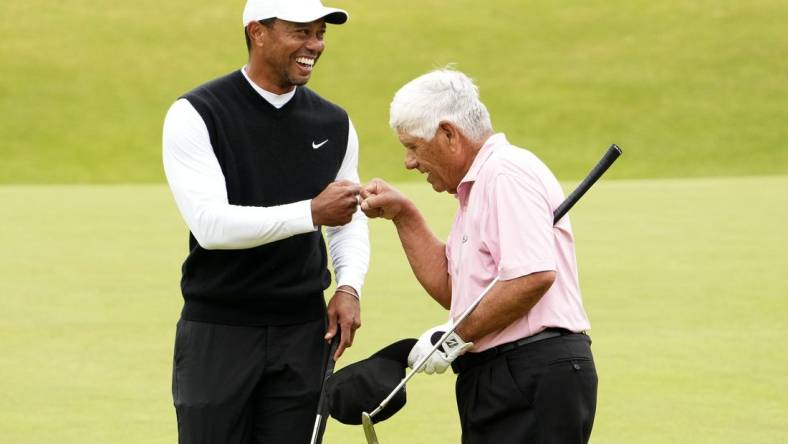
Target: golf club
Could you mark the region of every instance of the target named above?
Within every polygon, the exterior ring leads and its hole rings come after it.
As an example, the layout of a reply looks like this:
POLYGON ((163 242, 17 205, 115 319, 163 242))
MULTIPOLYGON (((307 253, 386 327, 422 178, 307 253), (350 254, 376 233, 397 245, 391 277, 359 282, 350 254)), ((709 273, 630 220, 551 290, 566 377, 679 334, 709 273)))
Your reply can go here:
POLYGON ((590 188, 607 170, 616 160, 622 154, 622 150, 614 143, 608 149, 604 155, 572 193, 559 205, 554 212, 554 224, 558 222, 579 200, 590 188))
MULTIPOLYGON (((369 413, 362 411, 362 425, 365 435, 368 444, 379 444, 372 419, 377 414, 384 409, 389 402, 426 363, 430 357, 442 344, 456 328, 479 304, 486 295, 498 281, 497 276, 482 292, 472 304, 465 309, 453 324, 452 328, 445 332, 433 346, 428 353, 415 363, 413 368, 382 402, 379 406, 369 413)), ((623 153, 617 145, 613 144, 580 184, 554 211, 554 224, 558 222, 577 202, 615 161, 623 153)))
POLYGON ((328 414, 328 403, 326 402, 325 387, 326 381, 333 373, 336 362, 333 357, 338 347, 340 340, 340 335, 338 334, 331 339, 326 365, 326 370, 321 387, 320 397, 318 403, 317 414, 310 442, 310 444, 321 444, 326 425, 328 414))

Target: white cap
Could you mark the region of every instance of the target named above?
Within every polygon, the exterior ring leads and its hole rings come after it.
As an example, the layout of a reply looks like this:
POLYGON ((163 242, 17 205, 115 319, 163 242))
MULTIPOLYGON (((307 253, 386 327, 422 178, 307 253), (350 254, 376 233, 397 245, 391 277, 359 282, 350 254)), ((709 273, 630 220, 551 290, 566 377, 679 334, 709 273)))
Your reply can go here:
POLYGON ((341 9, 324 7, 320 0, 247 0, 243 13, 243 26, 245 27, 252 22, 272 18, 276 18, 292 22, 301 23, 310 23, 323 17, 327 23, 336 24, 343 24, 348 20, 348 16, 347 12, 341 9))

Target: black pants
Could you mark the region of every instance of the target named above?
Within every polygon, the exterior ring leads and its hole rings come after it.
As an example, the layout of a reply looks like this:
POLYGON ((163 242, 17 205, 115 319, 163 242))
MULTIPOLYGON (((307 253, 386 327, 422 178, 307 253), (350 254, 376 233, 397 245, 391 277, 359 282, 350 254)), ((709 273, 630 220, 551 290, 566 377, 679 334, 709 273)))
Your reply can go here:
POLYGON ((497 356, 474 367, 462 371, 457 377, 456 394, 462 429, 462 444, 514 444, 527 443, 550 444, 579 444, 588 442, 595 414, 597 387, 597 377, 588 336, 580 334, 570 334, 529 344, 497 356))
POLYGON ((327 350, 323 337, 325 333, 325 319, 298 325, 250 327, 223 325, 182 320, 177 324, 173 371, 173 397, 178 421, 179 443, 186 444, 297 444, 309 442, 315 418, 327 350))

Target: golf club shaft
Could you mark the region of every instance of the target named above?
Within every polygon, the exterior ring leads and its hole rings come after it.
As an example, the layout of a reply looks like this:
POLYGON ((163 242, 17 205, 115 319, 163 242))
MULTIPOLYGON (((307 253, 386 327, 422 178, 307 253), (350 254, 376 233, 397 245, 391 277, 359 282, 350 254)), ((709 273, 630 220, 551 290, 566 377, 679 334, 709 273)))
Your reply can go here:
POLYGON ((333 373, 335 365, 335 361, 333 357, 338 347, 340 340, 340 335, 338 334, 332 338, 330 343, 326 365, 326 370, 321 388, 320 397, 319 396, 317 415, 313 429, 310 444, 321 444, 323 435, 325 429, 328 413, 325 396, 325 385, 327 380, 333 373))
POLYGON ((446 331, 433 346, 428 353, 417 362, 409 373, 381 403, 378 407, 368 415, 372 417, 381 411, 388 403, 407 383, 411 378, 423 368, 429 358, 455 330, 458 325, 477 307, 483 298, 493 287, 499 281, 497 276, 483 291, 472 304, 465 309, 453 324, 452 328, 446 331))

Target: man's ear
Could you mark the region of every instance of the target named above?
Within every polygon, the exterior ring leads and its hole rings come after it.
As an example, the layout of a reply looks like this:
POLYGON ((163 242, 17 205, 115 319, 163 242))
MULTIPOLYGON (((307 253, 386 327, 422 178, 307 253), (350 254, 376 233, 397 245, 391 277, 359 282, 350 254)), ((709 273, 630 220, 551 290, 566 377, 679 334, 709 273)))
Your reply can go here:
POLYGON ((458 129, 455 125, 450 122, 446 121, 439 122, 438 132, 439 136, 443 138, 451 151, 455 151, 461 148, 460 145, 460 134, 458 129))
POLYGON ((258 22, 254 21, 247 26, 246 32, 250 40, 251 46, 255 46, 259 47, 263 45, 263 39, 267 31, 267 27, 258 22))

